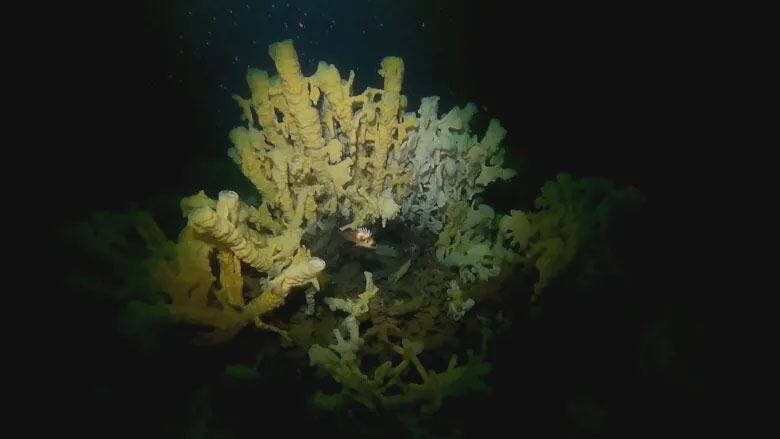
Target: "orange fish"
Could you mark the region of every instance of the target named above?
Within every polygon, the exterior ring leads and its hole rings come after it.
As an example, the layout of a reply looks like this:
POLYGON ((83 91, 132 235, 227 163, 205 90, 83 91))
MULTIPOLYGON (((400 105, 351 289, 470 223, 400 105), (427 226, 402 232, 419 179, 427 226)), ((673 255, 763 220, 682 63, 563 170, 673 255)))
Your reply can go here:
POLYGON ((378 246, 370 231, 366 228, 361 227, 356 230, 347 230, 342 232, 342 236, 349 241, 353 242, 356 246, 360 247, 374 250, 378 246))

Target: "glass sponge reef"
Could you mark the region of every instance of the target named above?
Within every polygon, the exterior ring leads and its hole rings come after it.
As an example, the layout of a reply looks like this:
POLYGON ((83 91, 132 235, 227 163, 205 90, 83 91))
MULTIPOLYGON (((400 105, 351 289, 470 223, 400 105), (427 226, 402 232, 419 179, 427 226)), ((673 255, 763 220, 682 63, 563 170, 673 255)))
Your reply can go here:
MULTIPOLYGON (((370 410, 400 410, 432 417, 447 397, 486 389, 491 368, 486 356, 492 335, 506 326, 513 311, 502 309, 502 285, 510 279, 536 303, 552 280, 567 273, 580 280, 610 270, 616 262, 607 239, 611 223, 623 210, 639 205, 643 198, 635 188, 616 190, 608 180, 575 179, 565 173, 545 185, 533 211, 499 212, 479 199, 489 184, 517 177, 517 171, 504 167, 506 130, 493 118, 482 135, 472 133, 469 123, 477 110, 473 103, 439 114, 437 97, 424 98, 417 112, 407 112, 407 99, 402 93, 404 62, 398 57, 384 57, 378 71, 384 85, 353 94, 354 71, 344 78, 335 66, 321 62, 313 75, 304 76, 292 40, 271 44, 268 51, 278 74, 256 69, 247 71, 248 97, 234 96, 242 115, 242 125, 231 130, 229 156, 258 191, 242 195, 226 189, 213 198, 202 192, 181 199, 180 208, 187 223, 175 241, 169 240, 148 213, 134 212, 117 220, 82 225, 83 242, 116 243, 95 248, 109 258, 121 259, 119 281, 134 284, 136 294, 121 297, 129 304, 121 319, 128 335, 143 333, 138 321, 160 320, 163 316, 198 328, 197 344, 230 343, 244 328, 253 327, 279 334, 257 346, 260 353, 272 342, 285 348, 288 357, 313 367, 339 385, 334 392, 316 392, 312 404, 325 411, 357 406, 370 410), (360 248, 343 239, 341 232, 361 228, 372 230, 379 244, 375 250, 360 248), (132 234, 142 237, 144 248, 137 265, 120 255, 129 243, 123 237, 132 234), (473 336, 455 337, 462 330, 473 336)), ((225 373, 250 374, 263 365, 229 365, 225 373)))

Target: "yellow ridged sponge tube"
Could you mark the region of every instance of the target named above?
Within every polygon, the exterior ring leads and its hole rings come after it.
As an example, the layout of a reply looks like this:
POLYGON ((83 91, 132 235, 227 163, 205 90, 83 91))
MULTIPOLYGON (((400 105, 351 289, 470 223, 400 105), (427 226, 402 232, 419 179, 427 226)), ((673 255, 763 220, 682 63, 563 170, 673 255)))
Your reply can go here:
POLYGON ((311 103, 308 80, 302 73, 297 54, 291 39, 269 45, 269 54, 274 61, 281 80, 282 90, 288 104, 290 113, 294 121, 294 126, 290 133, 294 144, 297 148, 318 149, 324 146, 324 141, 318 111, 311 103))
POLYGON ((319 290, 319 285, 317 277, 325 268, 326 264, 324 260, 316 257, 310 257, 308 250, 304 248, 297 253, 292 264, 276 277, 271 282, 269 286, 262 294, 247 305, 244 309, 244 315, 248 318, 258 317, 280 306, 290 292, 292 288, 311 283, 315 289, 319 290))
POLYGON ((390 56, 391 57, 386 57, 381 61, 379 73, 384 79, 384 90, 387 92, 401 93, 404 71, 404 63, 402 58, 390 56))
POLYGON ((272 260, 262 253, 254 244, 247 240, 233 224, 226 219, 220 216, 213 210, 208 207, 202 207, 192 212, 189 217, 189 223, 196 232, 204 234, 229 247, 241 260, 260 271, 265 273, 273 267, 272 260))

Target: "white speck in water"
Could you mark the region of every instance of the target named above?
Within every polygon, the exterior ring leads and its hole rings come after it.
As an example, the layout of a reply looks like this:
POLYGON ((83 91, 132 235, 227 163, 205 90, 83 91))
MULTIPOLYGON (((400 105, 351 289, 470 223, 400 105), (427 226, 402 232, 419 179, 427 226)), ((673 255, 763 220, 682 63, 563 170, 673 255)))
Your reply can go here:
POLYGON ((304 27, 303 23, 299 22, 298 21, 298 25, 300 28, 304 28, 304 27))
POLYGON ((421 27, 424 28, 425 27, 425 23, 423 21, 421 27))

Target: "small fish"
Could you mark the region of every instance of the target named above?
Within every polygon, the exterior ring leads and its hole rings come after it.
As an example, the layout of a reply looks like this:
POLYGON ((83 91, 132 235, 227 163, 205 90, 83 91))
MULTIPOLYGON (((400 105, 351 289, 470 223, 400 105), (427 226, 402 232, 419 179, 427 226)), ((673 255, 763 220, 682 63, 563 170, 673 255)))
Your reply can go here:
POLYGON ((342 236, 349 241, 354 243, 355 246, 375 250, 377 246, 375 239, 373 238, 370 230, 366 228, 361 227, 356 230, 347 230, 342 232, 342 236))

